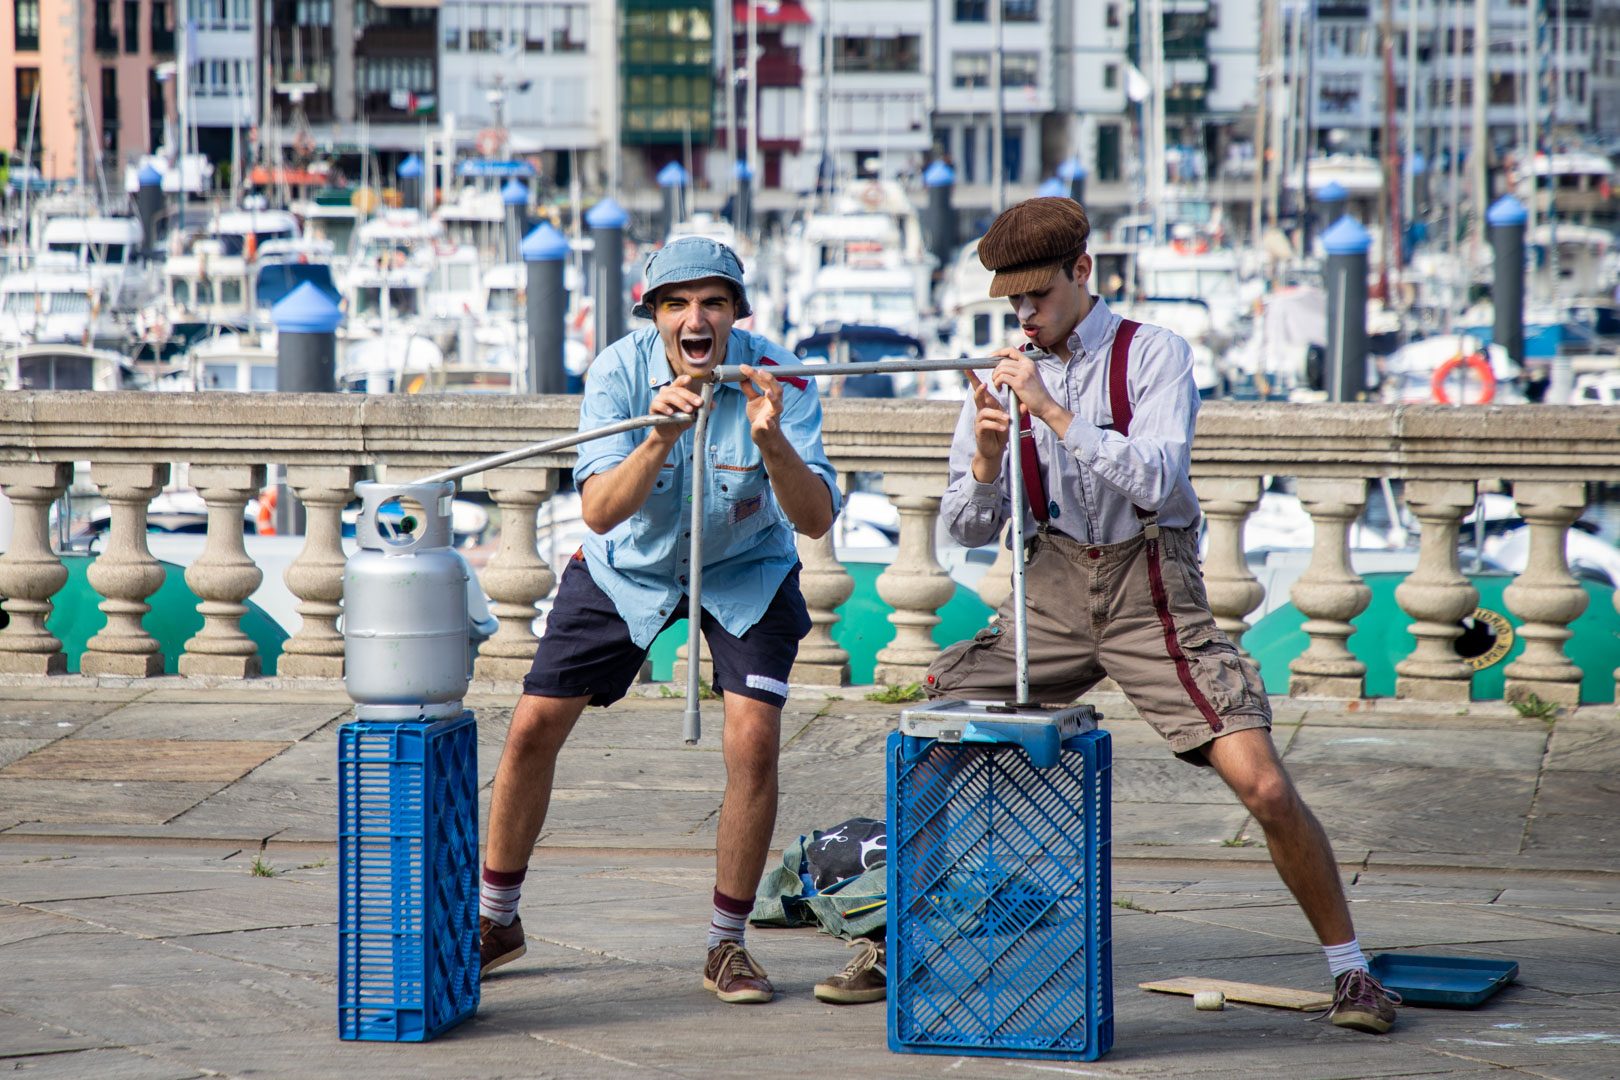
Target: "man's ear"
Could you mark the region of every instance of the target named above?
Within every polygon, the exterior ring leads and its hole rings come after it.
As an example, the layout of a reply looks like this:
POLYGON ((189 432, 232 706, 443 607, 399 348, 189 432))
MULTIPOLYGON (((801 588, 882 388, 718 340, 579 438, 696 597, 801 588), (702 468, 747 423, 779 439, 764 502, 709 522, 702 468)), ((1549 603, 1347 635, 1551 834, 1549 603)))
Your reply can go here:
POLYGON ((1074 267, 1074 279, 1081 288, 1085 288, 1090 279, 1093 266, 1093 260, 1089 253, 1083 252, 1076 260, 1074 267))

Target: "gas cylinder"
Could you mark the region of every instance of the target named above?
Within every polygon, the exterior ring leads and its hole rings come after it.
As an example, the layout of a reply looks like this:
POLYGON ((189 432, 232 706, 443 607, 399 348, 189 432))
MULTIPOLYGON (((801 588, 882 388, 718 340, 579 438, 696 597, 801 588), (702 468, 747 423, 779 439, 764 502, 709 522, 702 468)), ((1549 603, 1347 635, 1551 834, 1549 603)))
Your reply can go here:
POLYGON ((432 720, 459 716, 469 681, 468 569, 451 545, 451 511, 454 483, 402 484, 360 482, 355 489, 363 503, 356 524, 357 551, 347 560, 343 580, 345 681, 359 720, 432 720))

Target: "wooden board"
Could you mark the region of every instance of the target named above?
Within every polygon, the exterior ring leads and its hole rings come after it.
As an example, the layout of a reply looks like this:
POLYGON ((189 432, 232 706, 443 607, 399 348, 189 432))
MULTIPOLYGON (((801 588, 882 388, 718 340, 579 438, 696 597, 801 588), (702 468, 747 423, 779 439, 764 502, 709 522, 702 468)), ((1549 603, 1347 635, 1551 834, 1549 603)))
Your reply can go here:
POLYGON ((1332 995, 1319 992, 1200 977, 1180 977, 1140 983, 1139 987, 1146 990, 1188 995, 1203 991, 1220 991, 1231 1001, 1302 1010, 1324 1009, 1332 1005, 1332 995))

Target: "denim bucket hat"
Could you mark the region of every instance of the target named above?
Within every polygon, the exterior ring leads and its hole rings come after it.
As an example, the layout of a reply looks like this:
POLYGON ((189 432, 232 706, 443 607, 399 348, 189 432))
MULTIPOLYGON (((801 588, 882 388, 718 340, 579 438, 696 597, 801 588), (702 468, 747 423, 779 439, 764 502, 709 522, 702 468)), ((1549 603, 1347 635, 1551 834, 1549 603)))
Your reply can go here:
POLYGON ((734 284, 738 295, 737 319, 747 318, 751 313, 743 280, 744 269, 740 259, 730 247, 709 237, 687 236, 671 241, 652 255, 645 266, 642 299, 632 308, 632 315, 650 320, 654 317, 646 300, 660 287, 710 278, 722 278, 734 284))

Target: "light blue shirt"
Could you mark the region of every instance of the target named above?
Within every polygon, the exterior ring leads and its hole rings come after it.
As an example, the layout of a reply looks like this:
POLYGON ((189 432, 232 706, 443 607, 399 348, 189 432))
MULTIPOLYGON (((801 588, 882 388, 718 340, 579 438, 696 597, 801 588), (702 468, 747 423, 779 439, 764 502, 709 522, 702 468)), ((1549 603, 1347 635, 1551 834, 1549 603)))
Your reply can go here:
MULTIPOLYGON (((1133 412, 1128 438, 1113 430, 1107 367, 1120 320, 1099 297, 1066 343, 1074 355, 1067 363, 1049 353, 1036 360, 1042 380, 1054 400, 1075 415, 1061 439, 1046 423, 1032 418, 1031 425, 1044 474, 1050 518, 1048 525, 1081 542, 1109 544, 1126 540, 1143 529, 1134 507, 1157 513, 1158 525, 1183 528, 1198 521, 1200 510, 1190 479, 1190 454, 1200 399, 1193 373, 1190 347, 1181 337, 1161 327, 1142 324, 1130 344, 1127 382, 1133 412)), ((969 547, 993 541, 1010 514, 1008 455, 1003 455, 1001 474, 993 484, 980 484, 971 472, 976 406, 969 396, 959 417, 950 454, 950 480, 940 508, 952 538, 969 547)), ((1026 506, 1026 535, 1034 536, 1035 519, 1026 506)))
MULTIPOLYGON (((761 618, 783 581, 798 562, 793 527, 777 503, 746 413, 747 398, 735 382, 717 386, 708 423, 704 502, 702 607, 734 635, 741 636, 761 618)), ((687 429, 674 446, 643 506, 606 534, 588 534, 583 547, 592 580, 612 599, 638 647, 648 647, 674 611, 684 612, 691 546, 691 466, 695 429, 687 429)), ((578 429, 582 432, 649 413, 653 399, 674 377, 656 327, 646 327, 620 339, 593 361, 588 374, 578 429)), ((819 399, 813 382, 806 390, 784 382, 781 430, 803 461, 828 485, 835 515, 842 503, 836 475, 823 450, 819 399)), ((573 474, 577 484, 622 462, 651 432, 643 429, 596 439, 581 446, 573 474)), ((756 333, 733 328, 723 363, 762 366, 799 363, 791 353, 756 333)))

